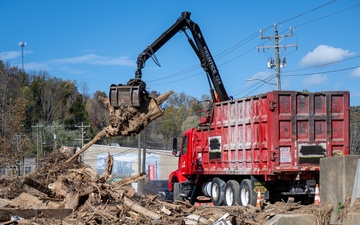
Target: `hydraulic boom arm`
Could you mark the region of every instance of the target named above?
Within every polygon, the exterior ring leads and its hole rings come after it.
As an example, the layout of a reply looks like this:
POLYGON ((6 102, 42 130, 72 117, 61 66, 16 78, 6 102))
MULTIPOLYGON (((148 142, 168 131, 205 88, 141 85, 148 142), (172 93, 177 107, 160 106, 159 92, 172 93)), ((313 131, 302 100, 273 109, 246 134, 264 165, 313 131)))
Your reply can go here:
POLYGON ((117 106, 124 103, 136 106, 140 105, 142 95, 146 94, 145 88, 146 84, 142 80, 142 70, 145 66, 145 62, 152 56, 179 31, 183 31, 187 37, 190 44, 200 61, 202 67, 206 73, 210 88, 211 95, 214 101, 225 101, 230 99, 226 91, 216 65, 199 27, 199 26, 190 19, 190 12, 182 12, 180 18, 167 30, 149 46, 140 53, 137 59, 137 69, 135 73, 135 79, 130 79, 127 85, 121 85, 117 86, 113 85, 110 88, 110 101, 113 106, 117 106), (190 30, 193 38, 192 40, 186 32, 186 30, 190 30))

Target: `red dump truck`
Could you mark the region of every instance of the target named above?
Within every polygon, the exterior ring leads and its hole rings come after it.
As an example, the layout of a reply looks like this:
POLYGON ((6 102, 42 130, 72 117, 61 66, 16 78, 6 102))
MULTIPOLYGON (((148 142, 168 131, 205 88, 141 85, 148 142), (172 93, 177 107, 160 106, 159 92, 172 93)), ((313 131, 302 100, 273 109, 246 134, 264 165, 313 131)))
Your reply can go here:
POLYGON ((204 196, 211 200, 214 205, 255 205, 260 192, 262 198, 276 201, 290 196, 296 199, 300 196, 303 203, 311 203, 314 199, 315 187, 319 180, 320 158, 349 154, 350 149, 349 142, 349 92, 343 91, 309 93, 292 91, 275 91, 251 97, 213 103, 211 109, 203 110, 199 126, 185 131, 179 152, 176 148, 176 141, 174 141, 174 153, 179 157, 178 169, 169 175, 169 190, 173 191, 175 199, 188 198, 191 203, 195 203, 204 196))
POLYGON ((196 54, 205 73, 209 84, 212 100, 209 108, 200 110, 201 114, 199 126, 186 131, 182 140, 180 151, 175 148, 173 153, 179 157, 178 169, 170 174, 168 187, 173 193, 175 199, 181 199, 188 198, 192 204, 199 200, 202 195, 210 199, 214 205, 255 205, 259 192, 264 199, 276 200, 290 196, 301 196, 306 203, 313 200, 315 187, 319 180, 319 164, 320 158, 349 154, 349 92, 330 92, 306 93, 291 91, 275 91, 256 96, 234 100, 228 95, 213 57, 198 24, 190 19, 191 12, 182 12, 180 17, 162 34, 139 54, 134 78, 129 80, 127 84, 111 85, 109 94, 110 104, 115 108, 127 105, 139 108, 147 108, 146 99, 150 98, 146 88, 146 84, 142 79, 142 70, 145 66, 146 61, 151 58, 158 64, 157 58, 153 55, 178 32, 185 34, 190 45, 196 54))

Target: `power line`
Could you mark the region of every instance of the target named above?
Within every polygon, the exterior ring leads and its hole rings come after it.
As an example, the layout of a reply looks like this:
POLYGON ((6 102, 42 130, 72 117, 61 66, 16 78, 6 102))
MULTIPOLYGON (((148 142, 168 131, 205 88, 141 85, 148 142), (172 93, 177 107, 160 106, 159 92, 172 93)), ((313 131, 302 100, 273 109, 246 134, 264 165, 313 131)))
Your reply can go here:
POLYGON ((285 20, 281 22, 278 23, 281 24, 282 24, 295 19, 305 15, 309 13, 317 10, 326 6, 335 2, 336 2, 336 0, 332 0, 332 1, 326 3, 315 8, 300 14, 285 20))
POLYGON ((318 74, 331 73, 344 71, 358 68, 360 67, 360 65, 359 65, 357 66, 356 66, 345 68, 333 70, 325 71, 310 73, 300 74, 296 74, 282 75, 285 76, 308 76, 318 74))
POLYGON ((248 36, 248 37, 234 45, 227 49, 222 52, 221 52, 214 58, 217 59, 222 58, 224 56, 232 52, 240 47, 244 46, 246 44, 257 37, 258 36, 258 32, 256 32, 252 34, 248 36))
MULTIPOLYGON (((290 76, 288 77, 295 76, 309 76, 317 74, 321 74, 330 73, 340 72, 348 70, 355 69, 360 67, 360 64, 359 66, 355 66, 344 68, 333 70, 323 71, 310 73, 298 74, 284 74, 281 76, 290 76)), ((259 82, 257 83, 244 89, 233 92, 234 94, 231 95, 236 96, 252 88, 256 88, 252 91, 248 93, 251 93, 258 89, 266 83, 263 82, 259 82), (259 86, 258 86, 259 84, 263 84, 259 86)), ((268 81, 274 78, 275 76, 275 74, 273 74, 264 79, 266 81, 268 81)), ((289 71, 286 73, 298 71, 300 70, 304 70, 305 69, 301 69, 297 70, 289 71)), ((360 56, 356 57, 353 57, 352 59, 360 57, 360 56)), ((339 61, 335 63, 342 62, 340 61, 339 61)), ((341 61, 345 61, 347 60, 343 60, 341 61)), ((334 63, 330 63, 328 64, 332 64, 334 63)), ((327 63, 326 65, 328 65, 327 63)), ((316 67, 318 67, 317 65, 316 67)), ((307 69, 309 69, 308 67, 307 69)))
MULTIPOLYGON (((288 77, 295 76, 309 76, 319 74, 331 73, 340 72, 348 70, 355 69, 360 67, 360 65, 356 66, 355 66, 344 68, 333 70, 323 71, 310 73, 298 74, 284 74, 281 76, 290 76, 288 77)), ((249 87, 238 91, 233 94, 233 96, 236 96, 254 87, 255 89, 247 94, 250 94, 265 84, 264 82, 259 82, 249 87), (260 85, 258 87, 258 84, 262 84, 260 85)), ((275 74, 273 74, 271 75, 265 79, 263 80, 268 81, 274 78, 275 76, 275 74)), ((295 71, 297 71, 296 69, 295 71)), ((246 94, 245 96, 247 96, 246 94)))
POLYGON ((332 16, 337 14, 351 9, 356 7, 360 6, 360 3, 349 7, 335 12, 324 16, 318 18, 307 22, 305 22, 295 26, 295 27, 299 27, 310 23, 315 22, 328 17, 332 16))
POLYGON ((293 72, 305 70, 316 68, 330 65, 339 63, 355 59, 360 57, 360 56, 356 56, 354 57, 353 57, 337 61, 323 64, 318 65, 310 67, 300 69, 292 70, 284 72, 284 73, 288 73, 293 72))
MULTIPOLYGON (((257 36, 258 32, 257 32, 250 35, 244 39, 215 56, 215 60, 221 58, 230 53, 243 46, 253 39, 257 36)), ((198 69, 198 65, 195 65, 188 68, 170 75, 164 76, 164 77, 148 81, 148 83, 155 82, 161 80, 174 78, 198 69)), ((303 16, 310 13, 336 2, 336 0, 333 0, 300 14, 279 22, 279 24, 283 24, 290 21, 303 16)), ((298 27, 323 19, 354 8, 360 5, 360 4, 357 4, 344 9, 343 9, 327 15, 314 20, 297 25, 294 27, 298 27)), ((159 83, 152 84, 152 86, 164 85, 181 81, 192 78, 204 73, 200 72, 195 74, 185 77, 171 81, 159 83)), ((254 50, 253 48, 223 63, 217 65, 220 67, 237 59, 249 53, 254 50)), ((250 88, 245 89, 245 91, 235 92, 238 93, 232 96, 234 96, 240 93, 244 92, 250 88)), ((272 26, 270 26, 264 30, 268 29, 272 26)), ((260 87, 256 87, 255 91, 260 87)), ((257 84, 253 85, 256 86, 257 84)))
MULTIPOLYGON (((200 72, 198 73, 184 77, 180 79, 178 79, 171 81, 159 83, 152 84, 151 86, 155 86, 167 84, 173 83, 189 79, 194 77, 200 75, 204 74, 204 72, 200 72)), ((244 53, 223 63, 222 64, 218 64, 218 67, 220 67, 237 59, 244 55, 245 55, 256 49, 252 48, 251 49, 244 53)), ((173 78, 173 77, 170 76, 165 79, 173 78)), ((156 79, 159 80, 163 80, 161 79, 156 79)), ((151 82, 146 82, 149 83, 151 82)))
MULTIPOLYGON (((217 59, 221 58, 230 53, 249 42, 251 40, 257 37, 258 32, 257 32, 249 36, 248 37, 229 48, 220 53, 213 58, 217 59)), ((161 78, 150 80, 146 82, 150 85, 151 83, 156 81, 174 78, 189 72, 200 69, 198 65, 195 65, 188 68, 175 73, 170 75, 165 76, 161 78)), ((176 81, 171 81, 163 83, 156 84, 152 84, 153 87, 154 86, 165 84, 172 83, 184 80, 198 75, 203 74, 203 70, 201 73, 198 73, 194 75, 189 76, 184 79, 174 80, 176 81)), ((252 47, 251 49, 240 55, 236 57, 221 64, 217 64, 220 66, 224 65, 254 50, 252 47)))
MULTIPOLYGON (((295 26, 296 27, 297 27, 313 22, 317 21, 324 18, 329 17, 334 15, 351 9, 356 7, 360 6, 360 4, 357 4, 344 9, 343 9, 327 15, 311 21, 295 26)), ((313 68, 320 67, 324 66, 341 62, 353 59, 360 57, 360 56, 355 56, 357 57, 354 57, 346 59, 339 61, 323 64, 312 67, 301 69, 284 72, 286 73, 309 69, 313 68)), ((341 69, 329 71, 328 72, 338 72, 351 69, 357 68, 359 66, 354 66, 356 67, 353 67, 341 69)), ((305 76, 310 75, 319 74, 319 72, 317 73, 313 73, 305 74, 292 75, 295 76, 305 76)), ((260 85, 260 86, 255 88, 252 92, 253 92, 262 86, 264 85, 260 85)), ((250 88, 248 88, 243 91, 239 91, 238 93, 240 93, 244 92, 250 88)), ((317 9, 321 8, 319 7, 315 8, 317 9)), ((327 73, 325 72, 320 72, 321 73, 327 73)), ((290 76, 288 75, 283 75, 286 76, 290 76)), ((324 6, 328 4, 323 5, 324 6)))

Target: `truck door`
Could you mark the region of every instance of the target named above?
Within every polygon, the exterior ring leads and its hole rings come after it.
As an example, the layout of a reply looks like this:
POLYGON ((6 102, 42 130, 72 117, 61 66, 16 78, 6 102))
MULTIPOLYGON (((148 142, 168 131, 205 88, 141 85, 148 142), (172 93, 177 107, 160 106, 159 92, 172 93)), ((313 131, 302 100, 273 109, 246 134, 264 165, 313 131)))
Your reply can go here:
POLYGON ((181 150, 179 162, 179 170, 181 171, 182 175, 189 175, 191 172, 191 148, 189 140, 189 135, 187 134, 184 135, 181 146, 181 150))

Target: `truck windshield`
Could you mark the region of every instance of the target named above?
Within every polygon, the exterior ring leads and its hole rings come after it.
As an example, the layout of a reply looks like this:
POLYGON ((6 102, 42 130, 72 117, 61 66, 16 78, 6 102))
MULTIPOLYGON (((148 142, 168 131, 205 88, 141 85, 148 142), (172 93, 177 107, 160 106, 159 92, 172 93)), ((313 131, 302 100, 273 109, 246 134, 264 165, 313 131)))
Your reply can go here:
POLYGON ((186 136, 183 137, 181 152, 183 156, 185 154, 187 153, 188 140, 188 137, 186 136))

